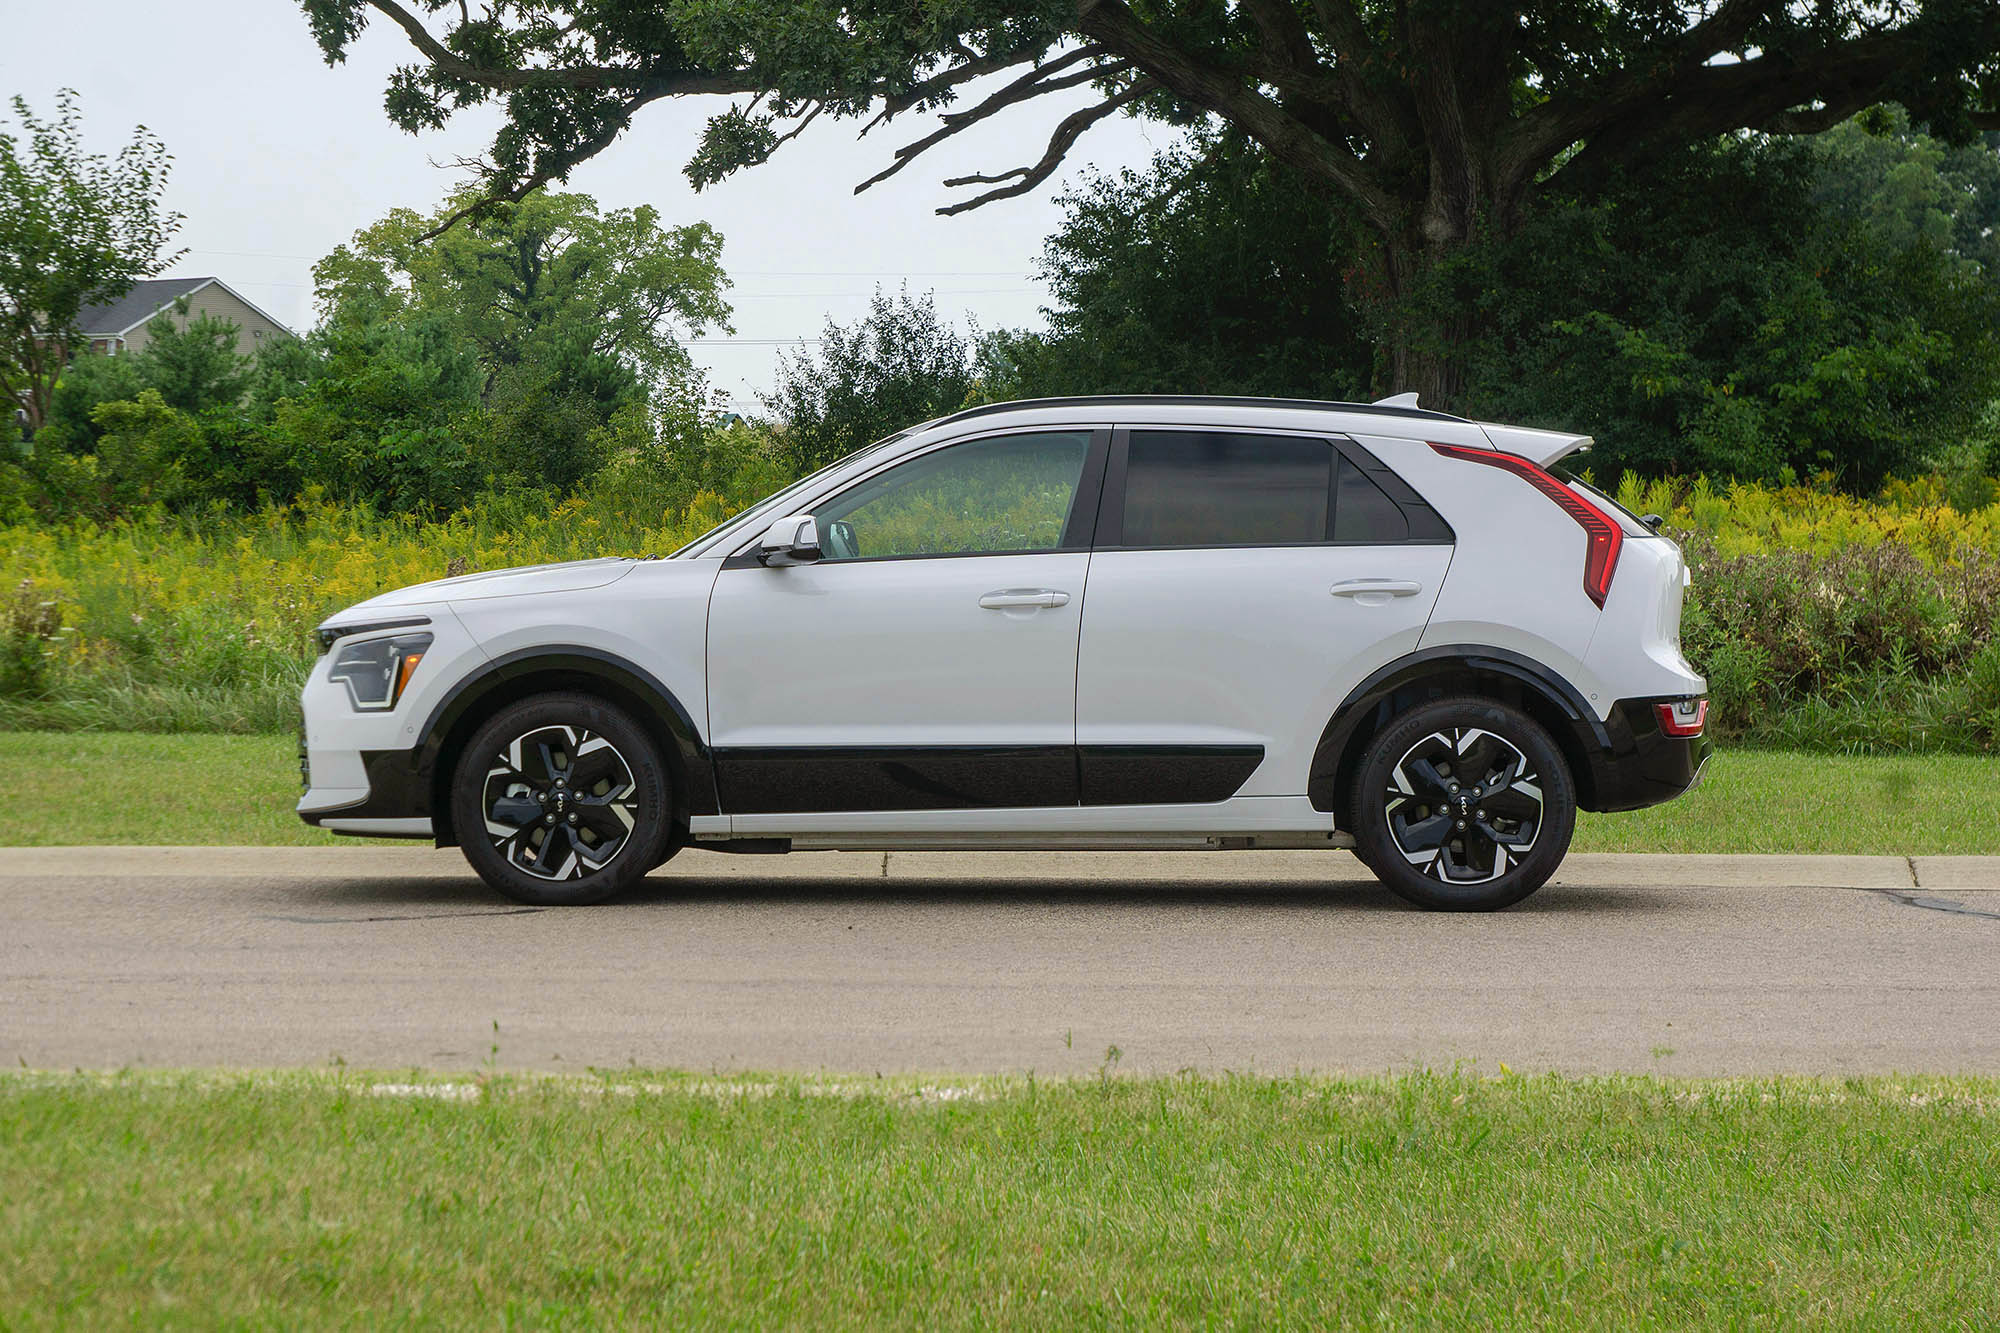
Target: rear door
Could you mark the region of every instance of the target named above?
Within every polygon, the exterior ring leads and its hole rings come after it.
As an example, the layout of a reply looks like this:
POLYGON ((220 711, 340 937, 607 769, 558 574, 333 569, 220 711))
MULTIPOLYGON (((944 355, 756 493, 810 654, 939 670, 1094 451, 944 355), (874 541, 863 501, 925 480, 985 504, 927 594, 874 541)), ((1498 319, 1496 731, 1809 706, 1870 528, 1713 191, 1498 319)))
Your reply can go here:
POLYGON ((1080 639, 1077 684, 1077 734, 1082 802, 1099 805, 1214 802, 1234 796, 1303 796, 1313 749, 1340 699, 1369 671, 1416 648, 1453 554, 1449 528, 1399 477, 1351 441, 1307 434, 1192 428, 1134 427, 1114 433, 1080 639))

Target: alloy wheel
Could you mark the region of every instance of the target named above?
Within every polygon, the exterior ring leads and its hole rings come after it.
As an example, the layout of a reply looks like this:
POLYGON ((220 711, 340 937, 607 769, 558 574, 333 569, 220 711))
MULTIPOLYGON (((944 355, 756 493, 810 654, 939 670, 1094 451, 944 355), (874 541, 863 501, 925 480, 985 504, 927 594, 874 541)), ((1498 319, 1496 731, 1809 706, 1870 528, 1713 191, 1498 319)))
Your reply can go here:
POLYGON ((556 881, 580 878, 602 869, 616 857, 634 833, 637 786, 630 763, 606 737, 581 728, 555 725, 540 727, 516 737, 494 755, 486 772, 481 797, 486 833, 508 863, 537 878, 556 881))
POLYGON ((1397 850, 1426 876, 1450 883, 1473 884, 1498 879, 1526 857, 1538 838, 1545 814, 1541 780, 1521 748, 1494 732, 1476 727, 1456 727, 1428 733, 1408 748, 1391 771, 1384 810, 1389 834, 1397 850))

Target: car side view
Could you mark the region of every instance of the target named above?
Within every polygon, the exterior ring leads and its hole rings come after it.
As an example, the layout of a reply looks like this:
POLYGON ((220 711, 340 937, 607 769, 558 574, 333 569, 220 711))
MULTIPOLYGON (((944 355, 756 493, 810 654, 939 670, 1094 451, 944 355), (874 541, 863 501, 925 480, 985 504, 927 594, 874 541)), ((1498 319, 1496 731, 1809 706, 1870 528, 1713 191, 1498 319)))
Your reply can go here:
POLYGON ((1392 891, 1425 908, 1486 911, 1516 903, 1547 881, 1568 849, 1577 810, 1629 810, 1671 799, 1698 782, 1707 755, 1705 682, 1682 657, 1678 634, 1688 567, 1675 544, 1557 465, 1589 438, 1471 421, 1421 408, 1407 396, 1375 405, 1237 398, 1123 397, 1036 400, 979 407, 896 434, 786 488, 664 558, 610 558, 449 578, 381 595, 331 617, 318 631, 323 652, 304 689, 304 820, 335 832, 456 844, 486 883, 522 903, 583 904, 617 895, 685 846, 758 854, 819 849, 1351 849, 1392 891))

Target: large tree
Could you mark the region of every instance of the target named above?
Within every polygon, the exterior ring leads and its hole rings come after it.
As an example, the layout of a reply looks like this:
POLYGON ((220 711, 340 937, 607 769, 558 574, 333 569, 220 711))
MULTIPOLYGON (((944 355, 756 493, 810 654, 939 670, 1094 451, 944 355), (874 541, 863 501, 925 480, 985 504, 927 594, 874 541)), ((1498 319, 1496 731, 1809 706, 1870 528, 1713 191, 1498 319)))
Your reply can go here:
POLYGON ((163 251, 181 218, 161 206, 171 160, 160 141, 141 126, 115 158, 84 152, 76 94, 60 92, 54 119, 38 119, 23 98, 12 99, 19 131, 0 130, 0 422, 12 416, 13 403, 25 410, 30 431, 46 421, 53 389, 76 346, 78 313, 89 305, 121 296, 138 280, 157 273, 178 256, 163 251))
POLYGON ((1437 295, 1436 272, 1483 235, 1512 233, 1540 193, 1672 144, 1739 130, 1817 132, 1876 102, 1895 99, 1948 140, 2000 123, 2000 6, 1989 0, 1164 0, 929 0, 671 0, 658 4, 609 4, 586 0, 489 0, 476 10, 456 0, 301 0, 328 60, 339 60, 374 12, 401 27, 420 57, 390 79, 388 115, 411 132, 440 125, 462 107, 498 99, 507 115, 483 167, 491 194, 510 198, 566 173, 614 141, 648 103, 680 96, 748 94, 711 119, 687 169, 698 185, 760 161, 817 116, 865 118, 868 127, 908 110, 948 108, 939 129, 896 151, 878 181, 962 130, 1032 99, 1088 85, 1098 97, 1062 120, 1035 161, 946 181, 979 190, 940 211, 955 212, 1036 188, 1092 125, 1123 110, 1167 118, 1218 118, 1359 211, 1375 239, 1357 282, 1359 299, 1398 309, 1381 379, 1449 401, 1462 390, 1465 313, 1437 295), (975 77, 1009 75, 972 106, 952 105, 975 77))
POLYGON ((727 280, 719 263, 723 237, 705 222, 665 228, 651 206, 601 212, 591 196, 537 191, 501 204, 430 242, 426 238, 473 201, 462 194, 430 218, 398 208, 320 261, 313 269, 321 317, 328 322, 408 313, 438 318, 477 348, 491 379, 522 363, 607 358, 650 381, 680 370, 687 360, 681 337, 728 325, 727 280))

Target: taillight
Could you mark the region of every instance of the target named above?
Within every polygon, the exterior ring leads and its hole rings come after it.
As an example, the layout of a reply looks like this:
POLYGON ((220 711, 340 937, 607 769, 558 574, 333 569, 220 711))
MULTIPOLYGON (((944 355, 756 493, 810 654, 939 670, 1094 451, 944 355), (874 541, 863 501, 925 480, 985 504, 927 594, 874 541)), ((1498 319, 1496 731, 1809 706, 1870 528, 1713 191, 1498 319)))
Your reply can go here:
POLYGON ((1706 698, 1657 703, 1653 706, 1663 734, 1672 738, 1691 738, 1700 735, 1704 728, 1708 702, 1706 698))
POLYGON ((1624 541, 1622 529, 1607 515, 1529 459, 1499 451, 1432 442, 1431 447, 1441 455, 1496 467, 1521 477, 1550 498, 1577 522, 1587 536, 1587 549, 1583 577, 1583 590, 1598 607, 1603 608, 1624 541))

